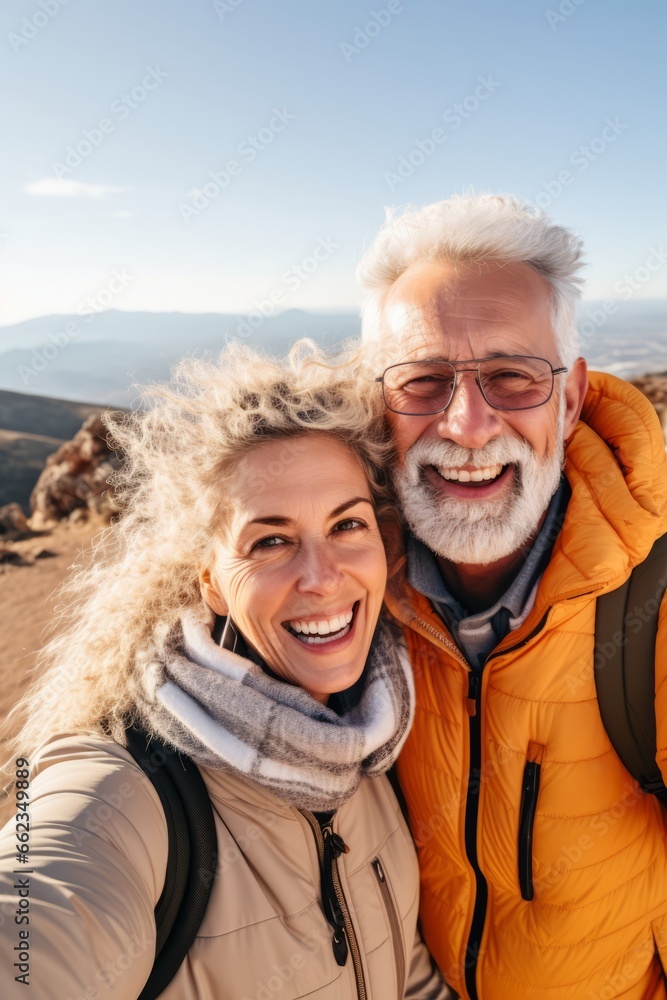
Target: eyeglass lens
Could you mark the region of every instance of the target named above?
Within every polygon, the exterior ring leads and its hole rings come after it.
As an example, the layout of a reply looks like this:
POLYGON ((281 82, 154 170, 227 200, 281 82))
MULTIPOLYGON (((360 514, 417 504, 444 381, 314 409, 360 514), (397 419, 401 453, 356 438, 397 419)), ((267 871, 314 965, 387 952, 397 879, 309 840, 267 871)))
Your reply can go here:
MULTIPOLYGON (((470 363, 465 371, 478 371, 477 380, 484 397, 491 406, 501 409, 523 409, 541 405, 549 399, 553 390, 553 373, 550 363, 543 359, 530 357, 500 357, 470 363)), ((448 362, 425 361, 394 365, 384 373, 384 391, 386 404, 395 412, 416 415, 425 415, 444 410, 451 401, 456 385, 456 368, 448 362)))

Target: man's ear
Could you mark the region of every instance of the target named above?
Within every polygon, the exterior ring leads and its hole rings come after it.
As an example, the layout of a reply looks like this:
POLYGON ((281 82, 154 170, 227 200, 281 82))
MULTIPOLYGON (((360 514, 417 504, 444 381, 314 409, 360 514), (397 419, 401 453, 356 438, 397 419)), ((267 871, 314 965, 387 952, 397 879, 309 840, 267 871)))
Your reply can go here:
POLYGON ((224 616, 228 616, 228 606, 212 578, 210 569, 207 568, 200 571, 199 578, 201 592, 205 601, 212 610, 218 614, 224 616))
POLYGON ((564 424, 564 439, 568 440, 574 431, 582 410, 588 388, 588 376, 586 360, 580 356, 575 362, 567 377, 565 389, 566 406, 564 424))

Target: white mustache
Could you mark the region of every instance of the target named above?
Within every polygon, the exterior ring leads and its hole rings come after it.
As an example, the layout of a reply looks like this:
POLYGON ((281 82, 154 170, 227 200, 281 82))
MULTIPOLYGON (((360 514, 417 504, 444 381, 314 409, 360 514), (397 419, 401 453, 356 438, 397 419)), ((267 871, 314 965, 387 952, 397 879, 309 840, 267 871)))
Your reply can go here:
POLYGON ((505 437, 490 441, 482 449, 466 449, 447 441, 417 441, 407 450, 405 462, 407 467, 413 469, 417 466, 431 465, 457 468, 467 465, 476 468, 481 468, 497 464, 504 465, 511 464, 522 465, 529 457, 534 456, 534 450, 525 442, 512 438, 505 437))

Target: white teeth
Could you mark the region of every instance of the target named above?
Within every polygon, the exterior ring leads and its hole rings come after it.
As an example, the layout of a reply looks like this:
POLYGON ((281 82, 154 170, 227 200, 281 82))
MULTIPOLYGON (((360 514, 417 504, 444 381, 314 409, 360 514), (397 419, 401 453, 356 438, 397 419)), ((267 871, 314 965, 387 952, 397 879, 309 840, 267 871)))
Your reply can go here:
POLYGON ((341 630, 352 621, 353 615, 353 611, 351 608, 350 611, 340 615, 331 618, 318 621, 306 621, 294 620, 287 623, 293 631, 304 635, 321 636, 325 636, 337 632, 341 630))
MULTIPOLYGON (((305 635, 298 640, 305 644, 314 645, 323 644, 332 640, 325 636, 318 636, 305 635)), ((351 627, 348 623, 336 636, 336 639, 342 638, 349 633, 351 627)))
POLYGON ((463 482, 461 483, 488 481, 496 478, 501 474, 503 467, 500 463, 492 466, 484 467, 471 470, 443 467, 438 467, 439 474, 446 480, 463 482))

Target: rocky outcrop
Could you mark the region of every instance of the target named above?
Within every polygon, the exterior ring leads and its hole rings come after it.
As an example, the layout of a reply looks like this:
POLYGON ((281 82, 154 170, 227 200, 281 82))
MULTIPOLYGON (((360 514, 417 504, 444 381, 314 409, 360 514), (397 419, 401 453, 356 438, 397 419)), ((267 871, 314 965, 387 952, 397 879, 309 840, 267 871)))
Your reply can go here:
POLYGON ((14 538, 23 536, 30 531, 27 519, 22 509, 18 503, 10 503, 0 508, 0 535, 7 536, 14 538))
POLYGON ((667 372, 649 374, 632 380, 632 384, 641 390, 647 397, 654 406, 661 421, 666 440, 667 442, 667 372))
POLYGON ((30 497, 31 525, 34 529, 68 517, 76 513, 77 519, 93 513, 106 520, 110 519, 116 508, 113 490, 108 483, 108 478, 121 464, 121 458, 108 447, 107 433, 99 414, 88 418, 72 440, 62 445, 53 455, 49 457, 30 497))

